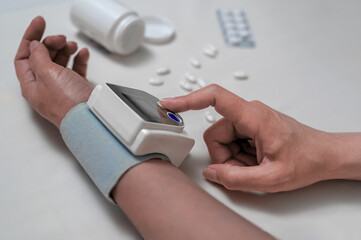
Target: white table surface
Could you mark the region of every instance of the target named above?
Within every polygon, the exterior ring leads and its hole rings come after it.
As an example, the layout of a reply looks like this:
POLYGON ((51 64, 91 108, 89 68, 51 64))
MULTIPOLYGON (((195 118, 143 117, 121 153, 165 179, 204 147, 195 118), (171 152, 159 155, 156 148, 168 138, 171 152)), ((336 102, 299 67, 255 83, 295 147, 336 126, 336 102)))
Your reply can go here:
MULTIPOLYGON (((91 54, 88 77, 94 83, 109 82, 145 90, 159 97, 186 94, 177 84, 186 70, 204 78, 209 83, 218 83, 248 100, 258 99, 310 126, 327 131, 361 131, 361 47, 361 26, 360 1, 325 0, 321 1, 307 0, 290 1, 210 0, 196 1, 192 0, 172 1, 161 0, 145 1, 135 0, 123 1, 143 15, 164 15, 175 24, 177 33, 175 40, 168 45, 146 45, 131 56, 125 57, 108 54, 86 39, 79 35, 69 19, 70 1, 15 1, 5 0, 0 3, 0 29, 1 33, 0 56, 0 191, 0 239, 141 239, 139 235, 120 209, 109 204, 101 195, 65 146, 57 129, 33 111, 22 97, 13 66, 13 60, 20 38, 31 19, 38 15, 44 16, 47 22, 46 34, 65 34, 71 40, 77 41, 81 47, 89 47, 91 54), (256 40, 256 49, 239 49, 225 47, 214 11, 219 8, 243 8, 248 15, 256 40), (164 77, 165 85, 158 87, 148 85, 147 79, 155 75, 155 69, 161 66, 170 66, 171 74, 164 77), (219 48, 219 56, 215 59, 209 59, 202 54, 202 47, 211 42, 219 48), (242 70, 249 74, 249 79, 245 81, 233 80, 232 73, 236 70, 242 70), (201 70, 195 70, 188 64, 191 56, 199 58, 202 64, 201 70)), ((209 157, 202 139, 202 132, 210 125, 205 120, 203 111, 183 113, 187 132, 196 139, 196 144, 189 157, 181 167, 186 174, 209 193, 240 214, 277 237, 283 239, 361 239, 361 183, 354 181, 330 181, 319 183, 293 192, 260 195, 227 191, 204 180, 201 173, 209 162, 209 157)))

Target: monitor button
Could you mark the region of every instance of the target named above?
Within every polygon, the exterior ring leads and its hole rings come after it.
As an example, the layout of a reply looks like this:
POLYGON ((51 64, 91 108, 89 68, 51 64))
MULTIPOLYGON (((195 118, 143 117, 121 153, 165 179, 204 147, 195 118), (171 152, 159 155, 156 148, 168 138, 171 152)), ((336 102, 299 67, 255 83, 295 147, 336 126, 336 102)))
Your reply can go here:
POLYGON ((176 115, 170 112, 167 112, 167 115, 173 120, 179 123, 181 122, 181 119, 176 116, 176 115))

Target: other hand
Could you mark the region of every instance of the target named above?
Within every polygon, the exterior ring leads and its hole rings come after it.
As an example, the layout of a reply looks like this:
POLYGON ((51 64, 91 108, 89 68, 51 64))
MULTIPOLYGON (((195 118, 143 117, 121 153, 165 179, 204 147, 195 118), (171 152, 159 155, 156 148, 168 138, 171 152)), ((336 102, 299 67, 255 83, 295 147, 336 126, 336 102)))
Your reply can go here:
POLYGON ((274 192, 291 190, 306 186, 321 180, 330 179, 332 174, 337 167, 336 156, 337 145, 332 134, 316 130, 300 123, 294 119, 275 110, 258 101, 247 101, 217 85, 211 85, 185 96, 161 100, 161 104, 166 108, 176 112, 202 109, 212 105, 223 118, 213 124, 203 135, 213 164, 209 165, 203 175, 209 180, 220 184, 231 190, 254 190, 268 192, 274 192))

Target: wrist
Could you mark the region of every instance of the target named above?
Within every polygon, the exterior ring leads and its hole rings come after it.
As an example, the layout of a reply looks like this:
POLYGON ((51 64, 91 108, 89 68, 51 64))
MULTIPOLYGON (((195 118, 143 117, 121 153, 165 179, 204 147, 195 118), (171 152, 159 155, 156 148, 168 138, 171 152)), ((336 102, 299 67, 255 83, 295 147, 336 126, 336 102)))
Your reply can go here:
POLYGON ((334 148, 335 154, 333 174, 332 178, 335 179, 361 180, 361 133, 333 133, 332 136, 334 140, 334 148))
POLYGON ((70 96, 64 104, 62 104, 63 108, 54 124, 60 129, 60 126, 63 120, 70 111, 72 109, 79 104, 85 102, 87 102, 94 88, 94 87, 89 84, 85 87, 82 90, 77 93, 75 97, 74 96, 70 96))
MULTIPOLYGON (((168 185, 170 181, 174 181, 180 177, 184 177, 184 174, 177 168, 169 162, 163 161, 159 159, 151 159, 133 167, 126 172, 118 181, 111 193, 111 194, 119 206, 122 208, 125 200, 125 198, 132 198, 132 194, 134 195, 138 193, 135 191, 129 192, 129 189, 138 190, 142 188, 147 188, 151 185, 155 185, 161 188, 162 183, 168 185)), ((145 195, 150 193, 148 191, 144 191, 145 195)))

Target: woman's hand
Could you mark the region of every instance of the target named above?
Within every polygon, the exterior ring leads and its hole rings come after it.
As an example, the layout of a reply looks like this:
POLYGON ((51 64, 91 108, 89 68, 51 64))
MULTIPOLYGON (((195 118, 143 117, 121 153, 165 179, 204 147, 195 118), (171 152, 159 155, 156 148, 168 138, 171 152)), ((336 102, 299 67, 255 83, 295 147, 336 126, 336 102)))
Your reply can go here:
MULTIPOLYGON (((301 124, 294 119, 275 110, 258 101, 248 102, 217 85, 211 85, 185 96, 161 100, 162 106, 176 112, 201 109, 213 106, 223 117, 209 128, 204 134, 204 139, 209 151, 212 162, 204 172, 204 176, 209 180, 224 185, 227 189, 236 190, 254 190, 268 192, 274 192, 291 190, 306 186, 319 181, 333 178, 348 177, 346 172, 343 176, 339 175, 341 167, 339 149, 342 135, 333 134, 320 131, 301 124)), ((360 170, 361 160, 356 168, 360 170)), ((353 148, 357 148, 356 141, 353 148)), ((346 135, 343 140, 348 140, 346 135)))
POLYGON ((74 63, 72 69, 66 67, 70 58, 77 50, 77 44, 74 42, 67 42, 65 36, 59 35, 46 37, 41 44, 41 41, 45 28, 45 20, 41 17, 36 17, 30 24, 25 33, 18 49, 14 62, 17 76, 20 83, 23 96, 38 113, 51 122, 59 128, 62 120, 68 111, 73 107, 79 103, 87 101, 91 93, 93 86, 85 79, 89 54, 87 49, 80 50, 74 59, 74 63))

